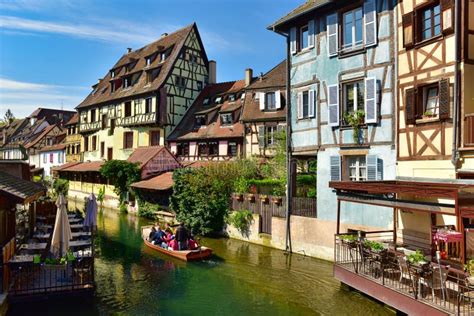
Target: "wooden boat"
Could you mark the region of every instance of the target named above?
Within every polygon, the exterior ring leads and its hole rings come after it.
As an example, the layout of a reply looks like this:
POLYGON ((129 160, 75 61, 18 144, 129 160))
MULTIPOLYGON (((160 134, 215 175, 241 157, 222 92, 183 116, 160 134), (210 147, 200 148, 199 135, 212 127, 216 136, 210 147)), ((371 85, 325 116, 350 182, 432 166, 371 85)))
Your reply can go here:
POLYGON ((212 255, 212 249, 207 247, 201 246, 195 250, 188 250, 178 251, 168 250, 161 247, 153 244, 147 240, 147 236, 148 237, 151 230, 151 226, 147 226, 142 228, 142 238, 146 246, 150 248, 159 252, 181 260, 186 261, 192 261, 206 259, 212 255))

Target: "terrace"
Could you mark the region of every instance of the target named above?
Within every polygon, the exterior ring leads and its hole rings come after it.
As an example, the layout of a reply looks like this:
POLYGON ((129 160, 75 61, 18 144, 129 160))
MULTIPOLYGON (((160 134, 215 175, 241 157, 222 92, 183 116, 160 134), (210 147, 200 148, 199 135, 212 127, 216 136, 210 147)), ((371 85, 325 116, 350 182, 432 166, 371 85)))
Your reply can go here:
POLYGON ((473 258, 473 237, 470 231, 473 215, 472 201, 474 185, 470 181, 450 180, 435 183, 428 179, 406 178, 393 181, 353 182, 340 181, 329 183, 336 190, 338 202, 337 225, 335 240, 334 275, 338 280, 407 314, 457 315, 474 313, 474 286, 469 281, 469 275, 463 271, 466 258, 473 258), (341 212, 341 203, 359 203, 378 206, 382 212, 393 208, 394 221, 392 229, 367 232, 340 232, 341 212))

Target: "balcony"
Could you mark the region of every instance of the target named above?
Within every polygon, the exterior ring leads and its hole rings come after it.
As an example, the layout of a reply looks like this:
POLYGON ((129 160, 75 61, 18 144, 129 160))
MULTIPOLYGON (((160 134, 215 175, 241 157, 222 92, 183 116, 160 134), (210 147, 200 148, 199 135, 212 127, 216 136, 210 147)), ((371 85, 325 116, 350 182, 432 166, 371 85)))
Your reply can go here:
POLYGON ((21 145, 7 145, 5 146, 0 148, 0 160, 28 160, 28 154, 25 148, 21 145))
POLYGON ((101 122, 99 121, 95 121, 97 122, 85 123, 81 123, 79 126, 79 131, 82 132, 98 131, 101 127, 101 122))
POLYGON ((447 266, 439 265, 433 261, 417 265, 405 260, 407 254, 401 251, 410 251, 405 248, 397 248, 391 239, 384 239, 391 235, 392 231, 367 232, 365 238, 357 237, 356 235, 344 234, 335 235, 335 257, 334 274, 335 278, 348 285, 407 314, 448 315, 471 315, 474 311, 472 304, 474 299, 474 289, 468 282, 464 272, 447 266), (367 247, 367 240, 376 241, 384 246, 384 250, 374 251, 367 247))
POLYGON ((132 116, 124 117, 120 117, 116 119, 116 125, 119 126, 134 126, 138 125, 155 124, 157 119, 157 117, 156 113, 149 113, 145 114, 139 114, 132 116))

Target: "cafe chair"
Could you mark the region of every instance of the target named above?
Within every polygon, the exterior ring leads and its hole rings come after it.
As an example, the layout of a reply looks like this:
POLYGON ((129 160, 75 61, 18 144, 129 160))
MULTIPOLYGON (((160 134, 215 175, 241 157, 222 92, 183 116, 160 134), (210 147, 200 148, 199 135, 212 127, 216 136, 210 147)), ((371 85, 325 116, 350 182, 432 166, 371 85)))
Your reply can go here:
POLYGON ((449 269, 448 267, 437 267, 433 267, 431 278, 426 279, 421 277, 420 282, 425 286, 431 288, 432 293, 432 297, 433 303, 435 300, 435 291, 440 291, 442 297, 444 292, 444 297, 447 302, 449 297, 446 285, 449 269), (441 274, 440 272, 439 268, 441 270, 441 274))

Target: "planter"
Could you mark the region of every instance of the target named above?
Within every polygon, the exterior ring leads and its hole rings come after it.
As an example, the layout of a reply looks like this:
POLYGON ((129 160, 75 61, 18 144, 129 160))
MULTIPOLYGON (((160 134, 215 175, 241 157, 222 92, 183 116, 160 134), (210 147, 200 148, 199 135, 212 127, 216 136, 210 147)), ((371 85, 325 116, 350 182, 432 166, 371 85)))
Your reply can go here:
POLYGON ((357 242, 355 241, 349 241, 342 239, 341 238, 342 243, 346 245, 350 248, 356 248, 357 246, 357 242))
POLYGON ((269 202, 269 198, 266 196, 261 196, 260 199, 263 203, 268 203, 269 202))
POLYGON ((246 197, 247 200, 251 202, 255 202, 255 195, 253 194, 248 194, 246 197))
POLYGON ((67 266, 67 264, 45 264, 42 266, 44 270, 66 270, 67 266))
POLYGON ((277 205, 281 205, 282 203, 282 198, 277 197, 273 197, 272 200, 273 203, 277 205))

